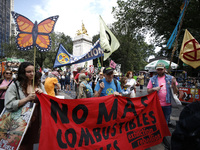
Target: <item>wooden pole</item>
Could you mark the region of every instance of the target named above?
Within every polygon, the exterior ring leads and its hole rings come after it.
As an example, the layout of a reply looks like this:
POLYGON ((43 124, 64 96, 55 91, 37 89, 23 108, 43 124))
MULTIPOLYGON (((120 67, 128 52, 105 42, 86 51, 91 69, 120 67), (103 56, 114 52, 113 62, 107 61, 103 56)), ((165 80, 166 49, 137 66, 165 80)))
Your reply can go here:
POLYGON ((34 91, 35 87, 34 89, 35 76, 35 67, 36 55, 36 46, 34 46, 34 71, 33 84, 33 93, 34 91))
POLYGON ((101 56, 101 67, 103 67, 103 56, 101 56))

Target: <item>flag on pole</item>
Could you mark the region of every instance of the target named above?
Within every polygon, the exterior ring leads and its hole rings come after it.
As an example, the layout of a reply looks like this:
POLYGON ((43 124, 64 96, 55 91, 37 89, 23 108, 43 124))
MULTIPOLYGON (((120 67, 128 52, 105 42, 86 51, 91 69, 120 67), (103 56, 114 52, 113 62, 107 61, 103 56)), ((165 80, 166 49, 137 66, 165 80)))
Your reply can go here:
POLYGON ((194 68, 198 68, 196 67, 200 66, 200 47, 199 43, 196 40, 190 33, 186 28, 185 32, 181 48, 180 52, 179 57, 185 64, 189 65, 194 68))
POLYGON ((185 10, 188 5, 190 1, 191 0, 183 0, 183 3, 180 8, 181 10, 179 18, 174 30, 170 37, 169 41, 168 39, 167 45, 168 49, 170 49, 175 40, 176 37, 178 32, 179 26, 180 28, 180 23, 183 18, 183 13, 184 15, 185 10))
POLYGON ((114 35, 106 25, 101 16, 100 17, 100 44, 102 49, 104 49, 104 61, 115 51, 119 48, 120 44, 117 39, 114 35))
POLYGON ((103 56, 103 49, 101 49, 100 42, 98 39, 96 42, 90 50, 90 51, 80 56, 75 56, 70 54, 62 45, 63 44, 60 44, 55 60, 54 64, 54 68, 68 65, 72 65, 73 64, 85 62, 99 57, 103 56))
POLYGON ((98 59, 98 63, 97 64, 98 70, 101 70, 101 63, 99 57, 98 59))

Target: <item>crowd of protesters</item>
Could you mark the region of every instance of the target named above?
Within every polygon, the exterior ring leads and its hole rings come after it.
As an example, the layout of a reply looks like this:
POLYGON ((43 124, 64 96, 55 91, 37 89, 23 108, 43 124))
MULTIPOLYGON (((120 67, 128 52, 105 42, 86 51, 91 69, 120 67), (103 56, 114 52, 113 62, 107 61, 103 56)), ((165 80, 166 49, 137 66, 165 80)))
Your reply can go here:
MULTIPOLYGON (((88 72, 85 68, 79 68, 76 75, 72 73, 70 69, 66 69, 66 71, 59 70, 43 69, 43 74, 37 71, 34 76, 34 68, 33 64, 28 62, 23 62, 19 67, 17 75, 13 78, 11 69, 6 69, 3 73, 3 78, 0 82, 0 88, 1 94, 0 99, 0 111, 2 111, 5 105, 6 109, 10 111, 15 111, 25 104, 34 102, 38 102, 38 100, 35 93, 44 93, 49 95, 54 96, 58 95, 58 91, 65 92, 63 93, 70 94, 73 86, 75 87, 76 95, 75 99, 106 96, 113 94, 115 96, 123 96, 127 97, 132 98, 136 97, 136 86, 139 86, 139 92, 143 92, 143 87, 147 84, 147 92, 151 93, 157 90, 159 99, 167 124, 170 124, 170 116, 172 108, 170 102, 170 98, 169 93, 170 85, 172 85, 174 92, 177 93, 179 88, 177 88, 178 82, 183 83, 181 79, 173 77, 167 73, 164 65, 160 64, 156 67, 157 75, 150 77, 149 74, 145 74, 142 72, 136 74, 132 71, 129 71, 124 74, 120 74, 112 68, 108 66, 101 70, 97 73, 92 73, 88 72), (34 85, 33 82, 33 78, 35 78, 34 85)), ((31 130, 36 126, 38 130, 40 122, 38 120, 41 116, 39 108, 39 104, 37 104, 38 109, 35 110, 35 118, 39 118, 31 122, 33 123, 37 121, 36 125, 32 125, 27 132, 26 136, 34 136, 35 140, 31 142, 38 142, 38 134, 33 134, 31 130)), ((183 140, 177 135, 178 131, 173 134, 174 141, 173 142, 183 140)), ((28 146, 31 144, 24 140, 21 146, 29 149, 33 148, 28 146)), ((187 83, 194 86, 198 81, 192 79, 188 79, 187 83)), ((163 141, 167 149, 170 149, 170 144, 166 144, 165 137, 163 141)))

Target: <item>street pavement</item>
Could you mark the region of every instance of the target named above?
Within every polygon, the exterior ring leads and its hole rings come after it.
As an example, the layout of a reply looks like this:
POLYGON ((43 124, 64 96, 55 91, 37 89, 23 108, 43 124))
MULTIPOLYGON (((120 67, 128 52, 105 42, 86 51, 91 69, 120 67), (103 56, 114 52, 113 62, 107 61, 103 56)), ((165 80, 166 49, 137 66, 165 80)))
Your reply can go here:
MULTIPOLYGON (((176 124, 176 120, 177 121, 179 120, 179 116, 181 112, 184 107, 184 105, 178 107, 174 107, 173 106, 171 115, 170 120, 172 124, 172 126, 169 126, 169 129, 171 133, 172 134, 175 129, 176 124)), ((73 87, 70 93, 65 91, 59 91, 58 95, 64 96, 62 97, 65 99, 75 99, 76 95, 75 97, 75 92, 74 87, 73 87)), ((136 97, 140 97, 143 96, 148 95, 146 86, 145 85, 143 89, 141 93, 139 87, 140 86, 136 87, 136 97)), ((162 143, 160 144, 159 144, 145 150, 165 150, 165 149, 162 143)), ((168 142, 170 143, 171 137, 167 137, 168 142)))

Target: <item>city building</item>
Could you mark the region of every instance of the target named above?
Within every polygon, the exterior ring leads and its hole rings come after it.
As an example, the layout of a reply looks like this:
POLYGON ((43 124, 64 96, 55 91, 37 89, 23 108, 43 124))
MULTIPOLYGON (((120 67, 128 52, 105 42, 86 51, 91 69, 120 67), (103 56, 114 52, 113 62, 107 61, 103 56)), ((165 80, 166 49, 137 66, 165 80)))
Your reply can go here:
POLYGON ((14 0, 0 0, 0 58, 3 58, 4 56, 4 50, 3 46, 5 43, 9 43, 11 34, 11 24, 12 22, 11 11, 14 10, 14 0))

